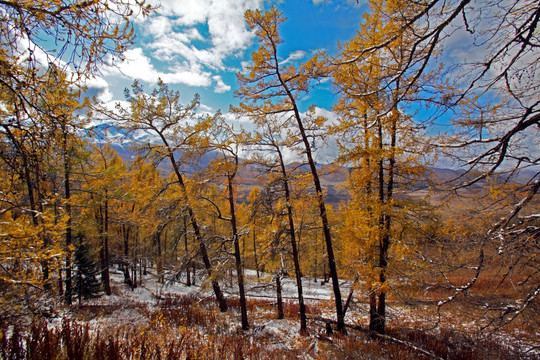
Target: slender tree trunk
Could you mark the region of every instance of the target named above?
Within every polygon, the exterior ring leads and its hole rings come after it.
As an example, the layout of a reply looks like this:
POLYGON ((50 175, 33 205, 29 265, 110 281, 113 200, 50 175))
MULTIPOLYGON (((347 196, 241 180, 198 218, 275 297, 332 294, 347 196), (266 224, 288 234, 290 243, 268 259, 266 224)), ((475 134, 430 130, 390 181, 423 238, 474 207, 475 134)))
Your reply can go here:
POLYGON ((379 277, 378 281, 379 285, 374 291, 375 301, 370 296, 370 327, 375 332, 381 334, 385 334, 385 295, 384 282, 386 278, 385 273, 386 269, 385 264, 385 244, 388 241, 385 226, 386 216, 384 207, 385 199, 384 173, 383 138, 382 124, 379 117, 377 120, 377 137, 378 143, 377 145, 380 155, 378 162, 378 196, 377 200, 381 209, 378 218, 378 230, 377 234, 378 240, 378 250, 377 269, 379 273, 379 277))
MULTIPOLYGON (((58 293, 60 297, 64 296, 64 289, 62 275, 62 267, 60 266, 57 271, 58 271, 58 293)), ((54 224, 57 225, 59 216, 58 209, 59 208, 57 199, 56 198, 53 204, 54 218, 54 224)))
POLYGON ((254 264, 256 271, 257 276, 257 280, 259 280, 260 277, 259 268, 257 254, 256 235, 256 233, 254 229, 253 231, 253 240, 254 258, 254 264))
MULTIPOLYGON (((379 271, 379 281, 380 287, 377 299, 376 310, 372 309, 375 305, 370 301, 370 313, 373 316, 369 324, 373 323, 373 330, 380 334, 385 334, 386 330, 386 273, 388 265, 388 253, 390 245, 391 219, 391 210, 387 208, 391 203, 393 199, 396 137, 397 127, 397 118, 398 114, 397 109, 394 109, 391 120, 390 137, 391 140, 389 153, 387 157, 388 163, 388 171, 386 188, 384 178, 384 161, 382 157, 379 161, 378 190, 378 201, 383 210, 379 216, 378 229, 379 227, 379 253, 377 266, 379 271)), ((383 154, 382 126, 379 118, 377 125, 378 127, 379 149, 383 154)))
POLYGON ((163 231, 165 227, 165 225, 161 224, 163 225, 159 225, 154 235, 154 244, 156 247, 156 269, 158 277, 158 282, 160 283, 164 283, 163 270, 163 264, 161 244, 161 234, 163 231))
POLYGON ((300 333, 303 334, 307 333, 307 328, 306 309, 303 296, 302 276, 299 259, 299 253, 296 238, 296 230, 294 222, 291 196, 290 194, 289 183, 285 165, 282 154, 278 146, 276 147, 279 158, 282 175, 283 184, 285 192, 285 196, 288 220, 289 222, 289 232, 293 256, 293 260, 294 264, 299 306, 300 328, 300 333))
POLYGON ((109 224, 108 205, 107 194, 107 190, 105 190, 105 198, 103 206, 100 205, 100 217, 102 222, 101 231, 102 247, 100 252, 101 256, 101 276, 104 289, 106 295, 111 295, 110 279, 109 258, 108 232, 109 224))
POLYGON ((370 290, 369 298, 370 302, 369 313, 370 317, 369 322, 369 330, 376 333, 377 332, 377 323, 378 319, 377 310, 377 296, 376 289, 374 288, 370 290))
POLYGON ((133 259, 133 263, 131 267, 131 274, 132 284, 131 288, 133 289, 137 288, 138 284, 137 273, 137 265, 138 261, 136 257, 133 259))
POLYGON ((236 174, 236 169, 234 173, 227 175, 228 196, 231 218, 232 235, 234 247, 236 269, 240 300, 242 330, 249 330, 249 325, 247 313, 247 306, 245 294, 243 267, 239 242, 239 236, 237 226, 237 221, 235 209, 234 184, 233 182, 236 174))
POLYGON ((274 61, 276 65, 276 74, 281 85, 285 91, 291 103, 294 114, 304 147, 305 152, 312 176, 315 189, 317 202, 328 256, 328 262, 335 300, 337 323, 337 327, 338 331, 345 331, 343 307, 340 288, 339 287, 339 280, 333 247, 333 243, 327 213, 323 192, 315 162, 313 157, 310 143, 307 135, 294 97, 287 84, 283 79, 279 70, 279 61, 277 55, 277 50, 276 46, 273 42, 273 51, 274 61))
POLYGON ((185 216, 183 217, 184 237, 184 243, 185 255, 188 260, 187 259, 186 268, 186 279, 187 285, 188 287, 192 285, 191 282, 191 278, 190 273, 191 269, 191 258, 189 254, 188 247, 187 226, 187 220, 185 216))
POLYGON ((64 296, 66 304, 71 304, 72 300, 72 280, 71 257, 72 235, 72 215, 70 199, 71 190, 70 185, 70 170, 68 150, 67 135, 64 128, 63 139, 64 184, 64 198, 66 202, 65 207, 67 218, 65 233, 66 256, 65 261, 65 291, 64 296))
POLYGON ((133 273, 130 277, 130 271, 133 266, 130 266, 132 262, 129 256, 129 241, 131 226, 126 226, 126 224, 122 224, 123 249, 123 253, 124 257, 122 264, 124 276, 124 283, 132 288, 135 286, 134 284, 133 273))
MULTIPOLYGON (((225 312, 228 308, 225 298, 217 281, 213 276, 213 269, 203 237, 194 212, 190 205, 189 198, 185 184, 177 163, 174 158, 174 154, 169 147, 169 157, 179 184, 182 196, 185 201, 185 206, 193 228, 196 238, 199 243, 199 247, 205 268, 211 281, 213 290, 219 305, 220 311, 225 312)), ((167 144, 166 139, 163 138, 164 143, 167 144)))
MULTIPOLYGON (((380 333, 385 335, 386 329, 386 287, 383 285, 387 282, 386 273, 388 265, 388 253, 390 245, 391 223, 392 220, 391 209, 387 209, 383 218, 383 235, 380 251, 379 265, 380 269, 380 282, 383 288, 379 295, 377 312, 381 322, 380 327, 380 333)), ((388 157, 388 180, 386 190, 386 195, 385 204, 390 207, 393 200, 394 175, 395 165, 395 156, 397 125, 398 110, 394 108, 391 120, 390 139, 391 137, 390 151, 388 157)))
POLYGON ((123 242, 123 253, 125 258, 127 259, 129 256, 129 238, 131 227, 132 226, 127 226, 124 224, 122 224, 123 242))

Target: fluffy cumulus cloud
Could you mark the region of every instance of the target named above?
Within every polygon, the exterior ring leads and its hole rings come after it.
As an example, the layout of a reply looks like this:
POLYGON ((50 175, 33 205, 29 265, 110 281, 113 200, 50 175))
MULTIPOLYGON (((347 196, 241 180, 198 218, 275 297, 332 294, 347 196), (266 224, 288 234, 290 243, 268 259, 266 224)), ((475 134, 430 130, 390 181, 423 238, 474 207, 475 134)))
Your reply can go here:
POLYGON ((215 81, 216 83, 214 90, 216 93, 223 93, 228 91, 231 90, 231 86, 228 85, 224 83, 221 77, 222 76, 217 75, 212 77, 215 81))
POLYGON ((84 95, 90 97, 90 98, 94 97, 98 100, 102 102, 108 102, 112 100, 113 96, 110 90, 109 85, 105 79, 101 77, 93 77, 85 80, 83 84, 85 87, 84 95))
POLYGON ((137 23, 142 41, 137 48, 128 51, 127 56, 128 60, 119 65, 120 72, 128 77, 153 83, 160 76, 165 82, 208 87, 214 85, 214 91, 218 93, 228 92, 232 88, 216 73, 229 70, 225 60, 239 55, 252 43, 253 35, 246 27, 243 18, 244 12, 248 9, 260 8, 265 0, 160 0, 158 14, 145 19, 138 19, 137 23))
POLYGON ((212 76, 210 72, 204 71, 201 65, 196 63, 182 63, 174 64, 165 71, 160 71, 151 63, 151 59, 145 55, 141 48, 134 48, 125 52, 126 60, 119 64, 117 68, 110 69, 105 75, 121 74, 130 78, 137 79, 153 84, 160 78, 166 82, 172 84, 183 84, 193 86, 210 86, 212 82, 212 76))

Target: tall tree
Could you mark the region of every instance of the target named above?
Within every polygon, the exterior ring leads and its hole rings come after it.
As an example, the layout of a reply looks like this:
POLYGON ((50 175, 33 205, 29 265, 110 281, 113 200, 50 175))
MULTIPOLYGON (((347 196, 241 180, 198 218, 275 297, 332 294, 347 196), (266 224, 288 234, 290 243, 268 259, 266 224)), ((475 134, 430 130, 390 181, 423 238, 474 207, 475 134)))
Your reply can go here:
POLYGON ((233 245, 235 262, 235 267, 240 300, 241 316, 241 324, 243 330, 249 330, 249 325, 244 280, 244 264, 240 247, 240 237, 246 234, 241 231, 239 219, 237 215, 237 199, 236 195, 237 177, 240 164, 240 159, 239 155, 246 143, 249 135, 244 131, 236 131, 233 126, 228 124, 223 119, 219 119, 222 121, 217 121, 211 129, 211 136, 212 146, 220 155, 212 161, 212 166, 217 173, 225 178, 226 195, 228 206, 228 217, 224 217, 218 209, 218 215, 221 220, 226 220, 230 223, 231 229, 231 240, 233 245))
MULTIPOLYGON (((342 59, 344 63, 356 63, 368 56, 386 57, 388 46, 403 38, 409 39, 409 54, 404 60, 399 71, 385 83, 381 83, 380 90, 398 84, 405 93, 418 88, 417 101, 428 103, 432 118, 449 123, 448 131, 454 135, 439 144, 441 149, 452 153, 458 164, 463 166, 466 174, 459 178, 457 188, 474 184, 494 176, 511 181, 516 173, 530 174, 524 183, 522 196, 499 222, 494 223, 491 230, 484 238, 484 244, 504 238, 499 255, 518 256, 523 265, 537 268, 537 263, 528 256, 530 236, 538 236, 538 231, 531 233, 525 229, 539 219, 534 205, 540 186, 538 175, 539 156, 535 146, 522 146, 533 143, 538 136, 538 125, 540 118, 540 103, 537 96, 540 53, 536 50, 539 44, 538 29, 540 9, 536 1, 510 1, 502 3, 470 0, 450 1, 434 0, 423 3, 404 0, 400 1, 372 2, 371 12, 380 14, 394 30, 380 33, 372 41, 360 46, 357 53, 342 59), (432 69, 439 66, 437 56, 443 56, 446 60, 437 87, 421 87, 422 78, 432 69), (478 54, 461 58, 454 57, 461 51, 478 54), (459 43, 451 41, 456 34, 461 35, 459 43)), ((534 276, 522 286, 523 292, 517 306, 509 309, 505 317, 514 318, 523 312, 540 295, 538 278, 534 276)), ((466 286, 458 286, 450 300, 470 289, 475 283, 484 266, 484 246, 480 248, 475 266, 478 270, 466 286)), ((500 180, 497 186, 505 183, 500 180)), ((498 192, 504 193, 503 187, 498 192)))
POLYGON ((41 92, 43 118, 48 129, 49 140, 52 145, 56 146, 59 152, 57 160, 61 167, 59 171, 62 177, 63 193, 62 205, 66 219, 65 228, 65 249, 66 253, 65 266, 65 299, 66 303, 71 304, 72 288, 71 267, 72 269, 71 254, 73 247, 73 214, 72 210, 73 174, 73 169, 76 164, 81 161, 84 151, 84 145, 77 133, 84 125, 84 119, 76 114, 76 111, 81 109, 83 105, 79 103, 80 92, 72 89, 67 79, 67 74, 54 65, 50 65, 47 75, 46 86, 41 92))
MULTIPOLYGON (((278 47, 283 41, 279 35, 278 27, 285 21, 281 13, 274 7, 265 12, 248 10, 245 14, 245 19, 250 29, 254 30, 259 42, 259 48, 252 55, 252 62, 247 68, 248 74, 236 74, 240 88, 234 93, 244 101, 237 107, 231 109, 237 113, 259 118, 272 114, 280 114, 284 116, 292 116, 295 122, 297 136, 303 145, 302 150, 306 157, 312 178, 319 210, 319 214, 328 256, 328 262, 334 295, 338 330, 344 331, 344 315, 331 231, 323 191, 314 156, 312 144, 308 133, 310 117, 302 117, 298 105, 298 97, 308 92, 316 79, 324 75, 323 67, 318 57, 313 58, 298 68, 279 58, 278 47)), ((316 117, 313 125, 319 129, 323 123, 324 119, 316 117)))
POLYGON ((125 180, 123 179, 126 175, 126 169, 123 161, 117 153, 108 143, 102 146, 98 145, 89 145, 92 154, 87 162, 83 184, 84 198, 78 201, 84 201, 86 206, 92 213, 87 221, 95 226, 100 243, 101 278, 106 296, 111 294, 109 269, 110 265, 110 239, 113 225, 111 219, 113 218, 120 219, 117 213, 121 206, 120 202, 128 199, 122 192, 120 185, 125 180))
POLYGON ((186 107, 180 103, 180 94, 169 89, 163 81, 159 80, 158 87, 150 94, 146 94, 139 83, 135 81, 132 87, 132 92, 126 89, 125 94, 129 105, 129 109, 124 108, 118 103, 116 113, 108 112, 109 116, 118 120, 130 131, 145 131, 156 135, 161 143, 149 142, 142 144, 142 148, 159 163, 164 159, 168 159, 179 187, 182 204, 188 215, 197 240, 203 261, 221 311, 227 311, 227 304, 222 291, 213 273, 212 265, 199 223, 197 216, 194 211, 189 194, 187 190, 181 165, 197 159, 208 151, 209 143, 205 133, 209 126, 213 123, 215 116, 196 116, 195 111, 199 104, 199 99, 197 95, 186 107))
POLYGON ((288 145, 291 145, 290 141, 284 140, 281 134, 288 126, 279 121, 279 117, 268 116, 261 120, 256 120, 257 127, 257 132, 255 137, 252 141, 258 147, 262 147, 261 151, 272 151, 275 155, 275 159, 270 159, 265 155, 255 159, 255 161, 263 164, 268 172, 276 172, 280 174, 276 179, 282 188, 285 211, 288 223, 288 233, 290 240, 294 265, 299 307, 300 329, 300 333, 305 334, 307 331, 306 308, 303 295, 302 275, 297 237, 297 228, 295 224, 293 209, 293 198, 291 186, 290 172, 287 169, 283 153, 283 149, 288 145))
MULTIPOLYGON (((379 11, 382 9, 397 16, 412 11, 399 2, 383 4, 373 2, 369 8, 373 11, 365 15, 364 22, 354 38, 341 45, 341 52, 333 62, 340 65, 333 70, 335 83, 340 92, 340 98, 334 109, 342 115, 342 120, 333 128, 339 135, 342 158, 347 164, 357 169, 353 177, 358 183, 350 183, 355 198, 351 205, 360 207, 367 215, 363 228, 366 233, 362 237, 372 244, 373 249, 363 249, 373 258, 371 263, 377 279, 370 284, 370 330, 384 335, 386 327, 386 300, 388 289, 387 279, 390 247, 396 240, 393 223, 396 219, 397 209, 402 213, 403 205, 397 206, 394 195, 399 178, 412 178, 422 170, 420 153, 427 154, 426 150, 416 133, 423 134, 420 126, 414 123, 406 113, 406 102, 414 99, 420 87, 433 81, 434 73, 424 73, 414 86, 402 86, 402 82, 392 80, 403 71, 411 55, 411 38, 405 34, 384 45, 384 53, 363 53, 362 49, 369 43, 377 42, 378 35, 397 31, 403 23, 386 21, 379 11)), ((404 77, 403 82, 410 80, 404 77)))

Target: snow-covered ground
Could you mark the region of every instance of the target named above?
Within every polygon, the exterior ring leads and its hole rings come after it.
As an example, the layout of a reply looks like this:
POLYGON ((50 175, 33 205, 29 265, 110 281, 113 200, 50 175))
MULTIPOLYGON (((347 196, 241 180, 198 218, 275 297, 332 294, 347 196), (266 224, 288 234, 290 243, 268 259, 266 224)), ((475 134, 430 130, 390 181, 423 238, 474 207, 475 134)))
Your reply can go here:
MULTIPOLYGON (((197 330, 202 336, 206 333, 215 332, 217 327, 235 335, 240 330, 240 316, 237 306, 225 313, 220 313, 213 299, 213 293, 210 286, 203 281, 203 272, 197 279, 197 285, 188 286, 178 281, 167 281, 163 284, 157 281, 157 277, 152 271, 143 277, 142 283, 133 290, 123 283, 123 273, 113 268, 111 274, 113 294, 83 302, 83 306, 64 307, 57 311, 58 316, 49 320, 49 326, 60 328, 63 318, 70 318, 89 326, 92 331, 100 331, 122 327, 132 327, 138 329, 149 329, 155 326, 155 316, 162 308, 164 299, 189 296, 202 304, 202 311, 211 313, 217 320, 215 327, 206 329, 202 326, 197 330)), ((324 318, 333 321, 335 317, 334 301, 331 283, 326 283, 321 279, 303 278, 304 295, 307 305, 312 311, 308 316, 308 337, 302 337, 299 333, 299 322, 295 313, 281 320, 277 319, 275 282, 270 274, 262 274, 258 277, 254 270, 245 270, 247 298, 254 302, 259 301, 258 305, 247 309, 251 328, 246 334, 255 338, 264 338, 267 343, 275 349, 283 347, 293 349, 301 343, 309 342, 314 347, 318 347, 320 338, 326 336, 324 318)), ((433 321, 425 304, 408 305, 391 301, 387 310, 389 324, 398 324, 412 328, 427 328, 433 321)), ((368 318, 367 294, 361 294, 347 313, 346 323, 366 327, 368 318)), ((284 302, 288 303, 294 311, 297 300, 297 291, 295 278, 285 276, 282 280, 282 293, 284 302)), ((229 280, 228 275, 223 277, 220 283, 227 298, 234 302, 238 297, 234 277, 229 280)), ((523 343, 517 333, 515 337, 507 335, 499 337, 501 342, 523 350, 536 346, 529 341, 523 343)), ((442 319, 444 326, 459 332, 467 332, 473 325, 458 322, 454 323, 443 314, 442 319)), ((342 298, 346 299, 351 285, 348 281, 341 284, 342 298)), ((540 338, 539 330, 536 331, 537 338, 540 338)))

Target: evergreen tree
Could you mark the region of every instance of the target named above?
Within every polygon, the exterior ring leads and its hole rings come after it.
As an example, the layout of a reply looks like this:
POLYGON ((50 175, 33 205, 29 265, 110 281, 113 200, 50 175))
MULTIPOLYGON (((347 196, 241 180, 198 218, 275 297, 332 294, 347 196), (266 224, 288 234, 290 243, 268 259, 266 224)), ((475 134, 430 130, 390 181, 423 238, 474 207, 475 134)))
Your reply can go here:
POLYGON ((98 262, 93 257, 88 247, 84 242, 84 237, 80 234, 78 236, 78 243, 75 252, 74 257, 75 273, 73 279, 73 291, 77 296, 80 304, 83 299, 88 299, 98 297, 101 290, 101 285, 97 278, 99 271, 98 262))

